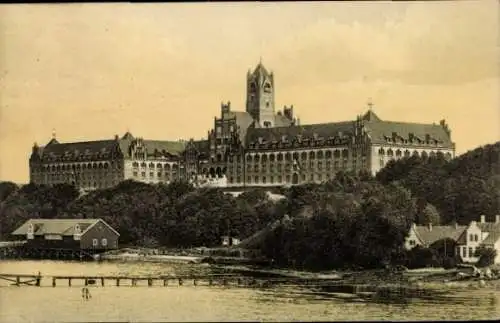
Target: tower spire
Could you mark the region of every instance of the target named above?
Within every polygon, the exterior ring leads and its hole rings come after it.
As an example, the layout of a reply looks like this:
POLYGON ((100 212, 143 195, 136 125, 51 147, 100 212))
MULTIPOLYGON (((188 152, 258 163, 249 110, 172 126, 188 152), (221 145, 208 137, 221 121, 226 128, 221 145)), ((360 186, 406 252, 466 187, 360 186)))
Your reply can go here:
POLYGON ((56 139, 56 131, 54 127, 52 130, 52 139, 56 139))
POLYGON ((371 96, 368 100, 368 104, 367 102, 369 110, 370 111, 372 111, 373 105, 372 99, 371 96))

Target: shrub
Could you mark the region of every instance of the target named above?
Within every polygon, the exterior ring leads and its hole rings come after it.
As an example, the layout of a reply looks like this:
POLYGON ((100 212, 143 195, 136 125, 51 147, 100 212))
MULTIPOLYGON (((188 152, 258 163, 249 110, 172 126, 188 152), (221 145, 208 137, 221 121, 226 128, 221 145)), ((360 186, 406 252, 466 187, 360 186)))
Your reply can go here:
POLYGON ((475 255, 476 257, 480 257, 476 265, 478 267, 486 267, 490 266, 494 264, 494 261, 497 255, 497 251, 494 249, 481 246, 476 250, 475 255))

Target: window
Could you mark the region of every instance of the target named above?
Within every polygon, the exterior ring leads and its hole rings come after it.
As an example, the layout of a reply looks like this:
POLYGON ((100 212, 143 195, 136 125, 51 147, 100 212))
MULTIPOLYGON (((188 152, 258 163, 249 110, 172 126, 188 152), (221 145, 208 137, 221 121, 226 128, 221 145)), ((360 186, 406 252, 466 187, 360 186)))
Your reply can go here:
POLYGON ((471 233, 469 236, 469 241, 474 241, 474 237, 471 233))
POLYGON ((105 238, 104 237, 101 241, 102 246, 107 246, 107 239, 105 238))
POLYGON ((92 243, 93 247, 99 246, 98 245, 98 239, 93 239, 92 243))
POLYGON ((471 247, 469 247, 469 257, 473 257, 474 256, 473 252, 473 248, 471 247))
POLYGON ((410 246, 414 246, 416 244, 415 240, 410 240, 409 242, 410 246))
POLYGON ((474 241, 477 242, 478 240, 478 236, 476 233, 474 236, 474 241))
POLYGON ((138 172, 133 172, 133 177, 137 177, 138 176, 138 172))
POLYGON ((462 249, 462 254, 464 258, 467 257, 467 249, 468 248, 464 247, 462 249))

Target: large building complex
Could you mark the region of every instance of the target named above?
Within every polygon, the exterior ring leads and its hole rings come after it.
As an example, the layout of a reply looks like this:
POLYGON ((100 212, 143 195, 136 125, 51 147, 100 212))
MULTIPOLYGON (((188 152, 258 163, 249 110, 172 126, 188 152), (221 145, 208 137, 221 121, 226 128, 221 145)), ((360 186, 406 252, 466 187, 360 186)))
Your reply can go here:
POLYGON ((378 117, 370 106, 365 114, 348 121, 302 125, 294 115, 294 108, 285 106, 283 111, 276 111, 274 76, 260 62, 253 72, 247 73, 246 111, 233 111, 230 102, 221 104, 221 115, 215 118, 213 128, 208 133, 206 140, 194 141, 160 141, 138 138, 128 132, 123 136, 108 140, 68 143, 59 143, 55 137, 45 146, 34 145, 30 159, 30 182, 42 184, 71 183, 84 190, 110 187, 123 180, 130 179, 152 183, 169 182, 175 179, 189 180, 199 186, 208 185, 230 187, 276 186, 320 182, 330 179, 339 171, 367 171, 375 174, 390 160, 412 155, 429 156, 441 154, 449 160, 455 156, 455 145, 451 139, 450 130, 444 120, 436 124, 423 124, 387 121, 378 117))

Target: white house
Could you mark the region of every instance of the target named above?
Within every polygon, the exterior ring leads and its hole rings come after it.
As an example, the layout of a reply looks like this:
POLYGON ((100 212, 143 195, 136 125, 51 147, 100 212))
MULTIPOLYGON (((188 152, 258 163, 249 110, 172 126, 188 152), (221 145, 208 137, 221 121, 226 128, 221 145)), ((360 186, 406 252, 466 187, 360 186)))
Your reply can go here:
POLYGON ((464 262, 475 262, 479 259, 474 256, 477 249, 483 245, 497 250, 497 256, 494 263, 500 263, 500 215, 496 215, 495 222, 486 222, 486 217, 481 214, 479 222, 473 221, 467 226, 454 225, 438 226, 434 226, 431 224, 424 226, 418 226, 413 223, 405 242, 405 248, 409 250, 419 245, 427 247, 440 240, 447 239, 455 240, 456 244, 455 254, 460 256, 464 262))

